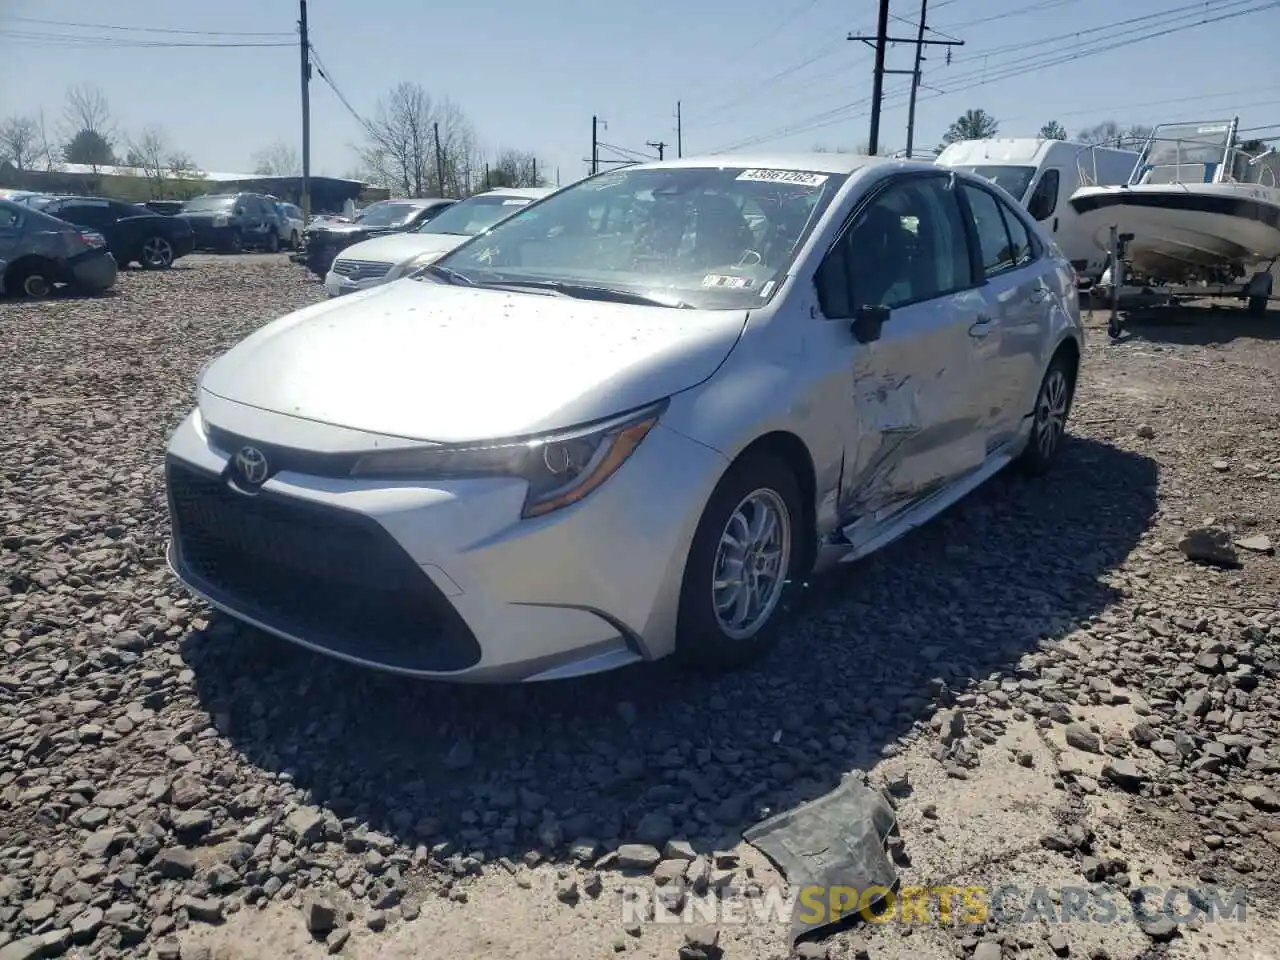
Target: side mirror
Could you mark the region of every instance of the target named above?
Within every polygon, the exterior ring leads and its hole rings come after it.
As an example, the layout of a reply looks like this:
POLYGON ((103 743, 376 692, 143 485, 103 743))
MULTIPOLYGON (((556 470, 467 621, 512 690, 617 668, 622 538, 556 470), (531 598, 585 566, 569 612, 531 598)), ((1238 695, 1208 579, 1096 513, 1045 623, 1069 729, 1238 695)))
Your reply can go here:
POLYGON ((880 339, 884 323, 890 319, 891 309, 884 305, 865 305, 857 308, 852 324, 855 339, 860 343, 870 343, 880 339))

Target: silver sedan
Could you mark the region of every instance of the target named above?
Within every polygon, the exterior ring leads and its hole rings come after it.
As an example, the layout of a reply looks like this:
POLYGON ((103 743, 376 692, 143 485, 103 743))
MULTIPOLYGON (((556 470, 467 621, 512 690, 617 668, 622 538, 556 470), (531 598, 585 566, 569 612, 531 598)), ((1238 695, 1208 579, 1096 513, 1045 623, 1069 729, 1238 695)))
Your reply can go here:
POLYGON ((203 371, 196 407, 170 439, 167 472, 173 531, 169 562, 182 580, 218 608, 277 635, 348 661, 407 674, 470 681, 524 681, 574 676, 674 654, 692 663, 728 666, 756 657, 774 637, 787 584, 885 546, 1009 466, 1040 474, 1060 451, 1084 343, 1071 267, 1010 195, 980 177, 919 162, 826 155, 685 158, 601 173, 534 203, 407 278, 302 310, 266 325, 203 371))

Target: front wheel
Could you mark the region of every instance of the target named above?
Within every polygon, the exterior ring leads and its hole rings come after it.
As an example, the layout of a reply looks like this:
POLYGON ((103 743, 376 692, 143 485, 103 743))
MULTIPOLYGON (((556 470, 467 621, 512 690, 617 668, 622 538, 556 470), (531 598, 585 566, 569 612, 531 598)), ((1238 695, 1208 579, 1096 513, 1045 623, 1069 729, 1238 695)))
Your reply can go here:
POLYGON ((265 246, 266 252, 271 253, 278 253, 280 246, 280 241, 279 234, 273 230, 267 234, 265 246))
POLYGON ((800 551, 802 506, 800 492, 794 474, 784 462, 772 456, 759 456, 737 463, 723 478, 707 504, 692 543, 683 579, 677 625, 677 656, 690 666, 726 668, 741 665, 759 656, 774 642, 783 596, 800 551))
POLYGON ((1053 358, 1044 376, 1036 400, 1032 432, 1019 464, 1025 473, 1033 476, 1042 475, 1050 469, 1062 446, 1073 400, 1076 372, 1067 355, 1060 351, 1053 358))

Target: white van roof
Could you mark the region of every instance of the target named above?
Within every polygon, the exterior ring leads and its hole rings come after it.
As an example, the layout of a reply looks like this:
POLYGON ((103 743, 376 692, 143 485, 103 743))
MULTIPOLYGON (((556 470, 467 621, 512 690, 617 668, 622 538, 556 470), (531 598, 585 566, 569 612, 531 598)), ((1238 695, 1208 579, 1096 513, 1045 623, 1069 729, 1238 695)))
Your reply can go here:
MULTIPOLYGON (((947 146, 938 157, 936 163, 957 166, 996 163, 1038 165, 1052 154, 1074 157, 1088 149, 1090 145, 1076 142, 1029 137, 1025 138, 995 138, 958 141, 947 146)), ((1136 160, 1137 152, 1098 145, 1094 149, 1110 153, 1124 154, 1136 160)))

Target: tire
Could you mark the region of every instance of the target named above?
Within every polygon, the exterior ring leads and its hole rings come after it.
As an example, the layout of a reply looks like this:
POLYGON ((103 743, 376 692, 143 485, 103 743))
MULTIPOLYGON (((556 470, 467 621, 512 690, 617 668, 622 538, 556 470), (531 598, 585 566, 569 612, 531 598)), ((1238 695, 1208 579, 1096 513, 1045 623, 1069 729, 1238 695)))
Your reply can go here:
MULTIPOLYGON (((692 542, 683 578, 677 622, 676 657, 687 666, 726 670, 749 662, 763 654, 775 640, 788 578, 795 574, 796 559, 802 556, 802 498, 795 475, 781 459, 763 454, 735 464, 717 486, 705 508, 692 542), (757 596, 757 610, 740 619, 738 629, 726 621, 741 611, 731 610, 722 615, 717 607, 731 598, 731 588, 716 589, 715 584, 725 578, 725 563, 732 560, 733 546, 724 542, 730 530, 747 531, 762 509, 772 516, 772 534, 761 541, 764 546, 772 545, 778 557, 772 576, 764 585, 764 597, 757 596)), ((748 589, 750 581, 739 585, 738 590, 748 589)))
POLYGON ((138 261, 144 269, 154 270, 167 269, 172 265, 174 258, 174 253, 172 245, 165 237, 153 236, 144 240, 139 252, 138 261))
POLYGON ((244 249, 244 243, 242 234, 238 230, 234 230, 230 235, 226 243, 226 252, 234 254, 242 253, 244 249))
POLYGON ((279 252, 280 246, 280 239, 279 234, 273 230, 268 234, 265 246, 266 252, 271 253, 275 253, 279 252))
POLYGON ((1022 472, 1030 476, 1039 476, 1047 473, 1060 452, 1066 432, 1066 427, 1074 397, 1076 372, 1067 352, 1060 349, 1054 356, 1047 369, 1037 394, 1031 435, 1019 461, 1022 472))
POLYGON ((1269 297, 1264 296, 1248 297, 1247 310, 1248 315, 1254 317, 1261 317, 1265 315, 1267 310, 1269 297))
POLYGON ((41 260, 17 265, 10 270, 5 280, 6 291, 12 295, 35 299, 41 299, 49 296, 53 293, 56 276, 52 265, 41 260))
POLYGON ((300 237, 297 231, 293 231, 290 236, 289 249, 296 251, 300 249, 300 237))

